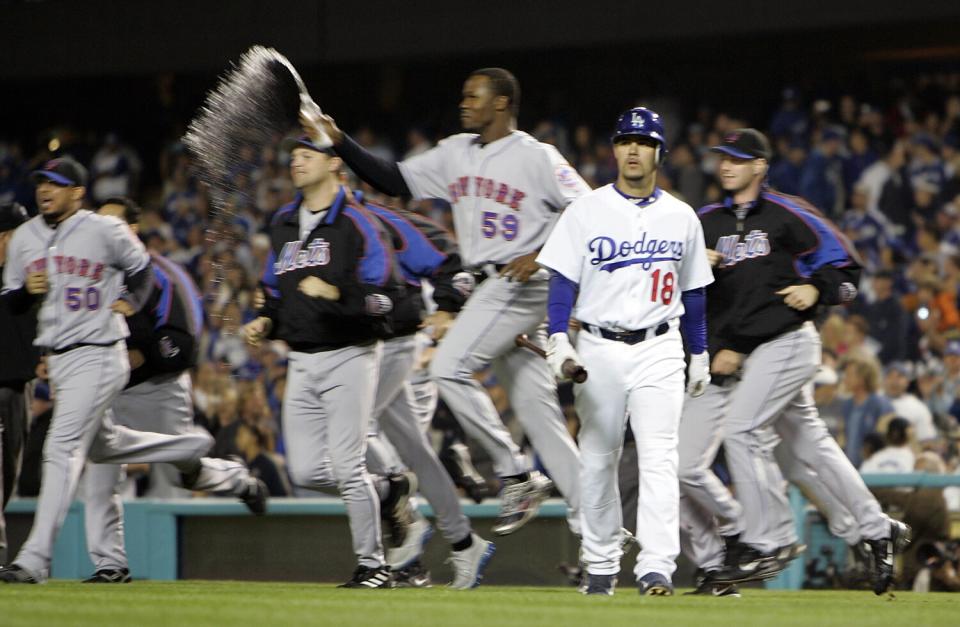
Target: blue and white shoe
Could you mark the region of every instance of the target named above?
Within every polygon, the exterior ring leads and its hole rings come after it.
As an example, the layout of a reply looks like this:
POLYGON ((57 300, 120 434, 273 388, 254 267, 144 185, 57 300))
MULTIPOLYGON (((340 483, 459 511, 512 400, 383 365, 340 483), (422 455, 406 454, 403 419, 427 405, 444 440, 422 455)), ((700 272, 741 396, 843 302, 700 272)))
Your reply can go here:
POLYGON ((476 534, 471 533, 472 545, 461 551, 453 551, 448 561, 453 565, 454 573, 454 580, 449 586, 454 589, 471 589, 479 586, 483 578, 483 574, 486 567, 496 550, 495 545, 491 542, 485 540, 476 534))
POLYGON ((433 529, 429 522, 418 512, 413 522, 408 526, 403 543, 399 547, 387 549, 386 554, 387 563, 393 571, 403 570, 415 562, 422 556, 425 546, 433 536, 433 529))
POLYGON ((644 575, 637 581, 638 591, 641 595, 648 596, 672 596, 674 593, 674 587, 668 578, 660 573, 651 572, 644 575))

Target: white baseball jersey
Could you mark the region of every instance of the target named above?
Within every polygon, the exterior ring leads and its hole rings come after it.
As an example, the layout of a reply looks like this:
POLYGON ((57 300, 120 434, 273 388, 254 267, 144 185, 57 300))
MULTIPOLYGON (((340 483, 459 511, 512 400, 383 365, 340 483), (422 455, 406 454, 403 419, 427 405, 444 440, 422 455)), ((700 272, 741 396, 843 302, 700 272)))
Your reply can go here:
POLYGON ((564 211, 537 259, 538 263, 554 270, 579 284, 579 293, 572 315, 582 322, 617 331, 631 331, 653 327, 683 314, 681 292, 705 286, 713 282, 713 275, 707 258, 702 229, 697 215, 689 205, 658 189, 650 203, 639 206, 623 195, 611 184, 580 197, 564 211))
POLYGON ((505 137, 485 145, 479 143, 477 134, 458 134, 442 140, 436 147, 400 163, 399 168, 407 185, 415 199, 436 198, 445 199, 452 204, 455 228, 464 266, 477 267, 487 263, 502 264, 539 249, 551 231, 559 212, 573 200, 591 189, 553 146, 541 143, 525 132, 515 131, 505 137))
POLYGON ((40 215, 19 226, 9 243, 8 257, 3 276, 3 292, 12 291, 23 287, 28 273, 47 270, 49 286, 38 315, 38 329, 34 345, 58 350, 77 343, 108 344, 126 338, 129 332, 123 315, 113 312, 109 306, 122 295, 124 275, 139 272, 149 263, 149 256, 144 247, 125 223, 114 217, 102 216, 87 210, 80 210, 52 230, 40 215))

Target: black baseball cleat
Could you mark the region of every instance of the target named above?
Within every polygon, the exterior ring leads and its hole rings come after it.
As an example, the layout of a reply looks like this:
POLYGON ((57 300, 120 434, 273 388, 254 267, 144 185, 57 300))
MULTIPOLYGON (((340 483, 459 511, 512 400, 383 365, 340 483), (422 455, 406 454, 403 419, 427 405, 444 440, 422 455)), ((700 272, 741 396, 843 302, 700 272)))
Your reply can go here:
POLYGON ((394 584, 392 574, 390 570, 387 566, 382 566, 375 568, 367 567, 360 564, 355 570, 351 579, 345 583, 338 586, 340 588, 357 588, 366 589, 393 588, 394 584))
POLYGON ((776 577, 785 567, 785 563, 779 559, 780 551, 776 550, 771 553, 763 553, 752 547, 738 542, 729 546, 725 559, 724 567, 713 573, 713 582, 719 584, 733 584, 754 581, 760 581, 776 577))
POLYGON ((424 567, 420 561, 417 560, 407 566, 393 573, 395 588, 428 588, 432 587, 432 582, 429 570, 424 567))
POLYGON ((698 568, 695 579, 695 589, 684 593, 684 595, 699 595, 721 597, 741 598, 740 592, 736 585, 728 583, 716 583, 714 580, 714 574, 718 571, 709 571, 705 572, 698 568))
POLYGON ((109 584, 118 583, 116 584, 130 583, 132 579, 129 569, 125 568, 119 569, 105 569, 97 570, 93 575, 88 578, 83 580, 82 583, 105 583, 109 584))
POLYGON ((528 522, 538 513, 540 504, 548 497, 553 487, 553 482, 538 471, 531 471, 525 480, 512 479, 506 479, 501 495, 501 510, 492 528, 493 533, 501 536, 511 534, 518 530, 528 522))
POLYGON ((418 487, 417 476, 410 472, 393 473, 387 477, 389 484, 389 490, 387 496, 381 503, 381 518, 386 521, 391 542, 397 548, 404 543, 407 531, 413 522, 409 506, 409 500, 416 492, 418 487))
POLYGON ((265 483, 261 480, 254 477, 249 477, 247 485, 239 496, 240 499, 252 514, 257 515, 262 515, 266 513, 267 509, 267 503, 269 496, 269 491, 265 483))
POLYGON ((647 596, 672 596, 674 593, 674 587, 667 577, 659 573, 652 572, 644 575, 637 581, 638 591, 640 595, 647 596))
POLYGON ((587 579, 586 587, 580 591, 586 595, 598 595, 613 596, 617 581, 616 575, 602 575, 586 573, 585 575, 587 579))
POLYGON ((41 582, 26 570, 15 564, 6 567, 0 568, 0 582, 12 584, 37 584, 41 582))
POLYGON ((863 540, 872 555, 873 569, 873 589, 876 595, 881 595, 888 591, 894 584, 894 558, 896 554, 902 552, 909 544, 911 540, 911 530, 909 526, 899 521, 890 520, 890 536, 886 538, 877 540, 863 540))

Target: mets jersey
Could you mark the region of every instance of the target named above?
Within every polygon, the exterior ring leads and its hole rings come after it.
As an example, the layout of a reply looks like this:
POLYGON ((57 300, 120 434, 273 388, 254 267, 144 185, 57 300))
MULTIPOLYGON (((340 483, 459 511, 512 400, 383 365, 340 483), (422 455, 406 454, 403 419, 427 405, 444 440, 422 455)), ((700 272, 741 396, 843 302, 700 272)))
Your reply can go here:
POLYGON ((445 199, 452 204, 454 223, 464 267, 477 267, 488 263, 502 264, 539 249, 549 234, 560 211, 576 198, 589 191, 589 187, 553 146, 541 143, 525 132, 515 131, 486 145, 480 143, 476 134, 458 134, 442 140, 436 147, 400 163, 399 168, 408 187, 415 199, 434 198, 445 199))
POLYGON ((38 328, 34 345, 55 350, 81 343, 106 345, 126 338, 129 333, 124 316, 111 310, 111 305, 123 294, 124 276, 141 272, 151 261, 144 247, 125 223, 114 217, 102 216, 87 210, 80 210, 51 229, 41 216, 34 217, 16 230, 9 243, 7 263, 4 268, 3 292, 18 290, 24 286, 28 274, 46 270, 49 285, 38 314, 38 328))

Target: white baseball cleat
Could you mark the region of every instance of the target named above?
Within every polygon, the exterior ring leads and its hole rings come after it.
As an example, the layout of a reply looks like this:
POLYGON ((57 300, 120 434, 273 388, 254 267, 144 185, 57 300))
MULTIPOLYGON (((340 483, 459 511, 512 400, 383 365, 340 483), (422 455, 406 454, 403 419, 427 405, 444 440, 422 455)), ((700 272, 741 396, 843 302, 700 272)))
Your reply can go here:
POLYGON ((423 552, 425 546, 433 536, 433 529, 429 522, 417 512, 415 519, 407 529, 403 543, 399 547, 387 549, 386 558, 387 563, 393 571, 403 570, 419 559, 423 552))
POLYGON ((472 545, 462 551, 453 551, 447 561, 452 564, 454 571, 454 579, 449 587, 453 589, 471 589, 480 585, 485 568, 495 552, 495 545, 491 542, 485 540, 475 533, 471 533, 472 545))

